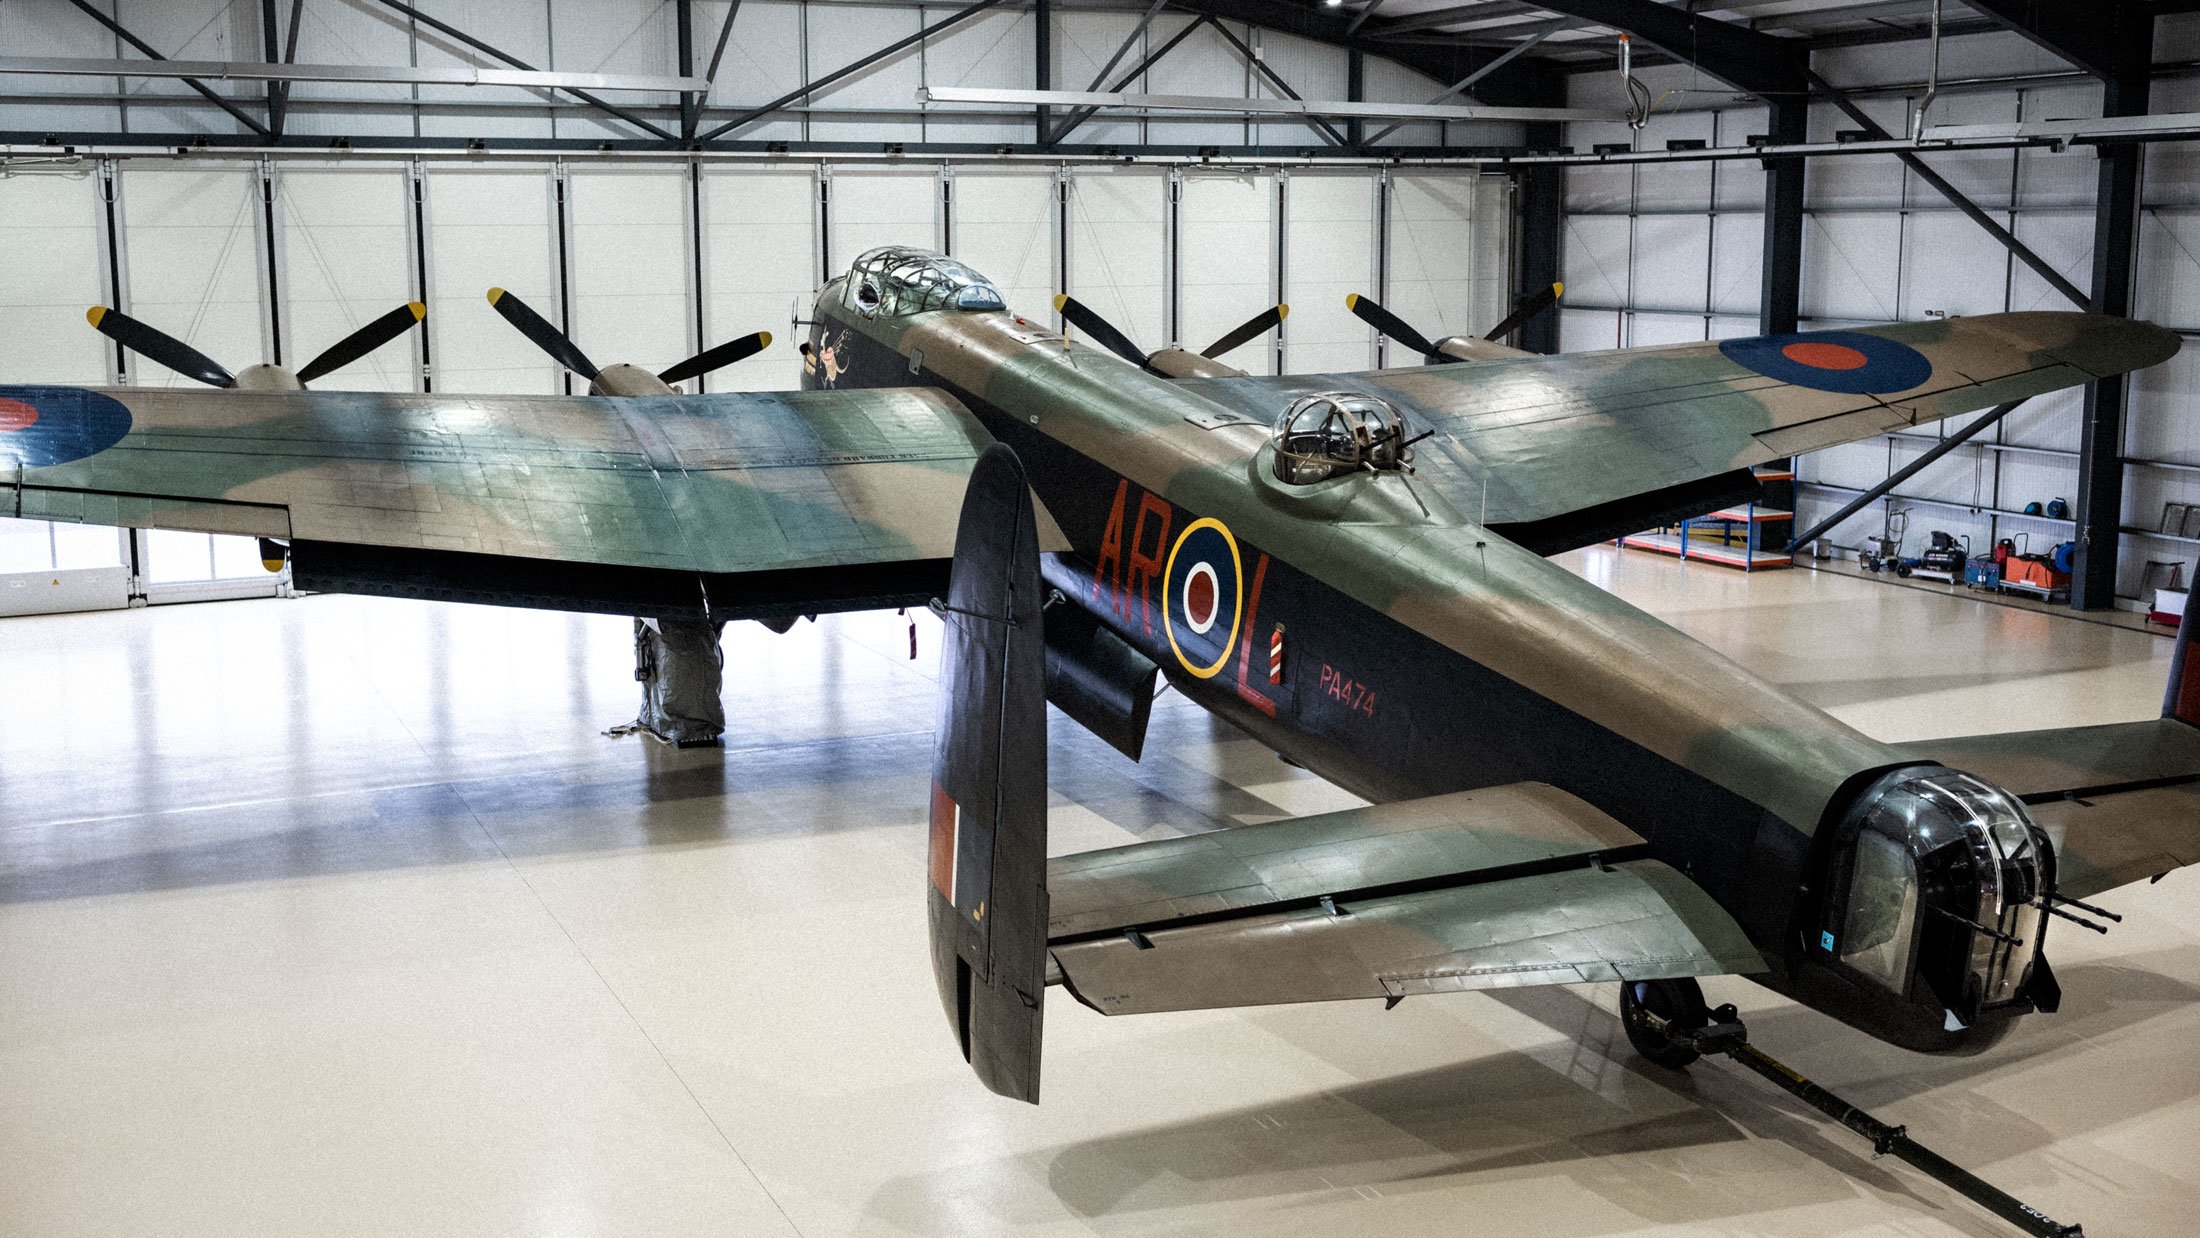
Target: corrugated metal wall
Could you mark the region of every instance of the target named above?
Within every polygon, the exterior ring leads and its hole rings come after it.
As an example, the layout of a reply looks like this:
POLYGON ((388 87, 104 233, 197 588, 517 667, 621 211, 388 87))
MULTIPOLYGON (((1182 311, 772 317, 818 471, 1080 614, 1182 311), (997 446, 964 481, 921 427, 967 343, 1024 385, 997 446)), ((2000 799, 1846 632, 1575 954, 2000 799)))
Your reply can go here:
MULTIPOLYGON (((1761 260, 1763 174, 1753 162, 1575 168, 1569 171, 1562 253, 1571 304, 1562 321, 1562 346, 1576 350, 1754 334, 1761 260)), ((2072 307, 2061 295, 1890 155, 1817 158, 1807 177, 1802 312, 1806 329, 1951 315, 2072 307)), ((1912 538, 1936 528, 1970 537, 1980 551, 2005 536, 2040 550, 2070 537, 2071 522, 2021 514, 2027 503, 2076 498, 2081 395, 2074 391, 2031 401, 1973 446, 1963 446, 1900 487, 1901 498, 1864 510, 1829 534, 1847 547, 1880 530, 1884 509, 1910 509, 1912 538)), ((2118 593, 2135 597, 2148 560, 2191 563, 2200 540, 2158 533, 2166 502, 2200 502, 2200 357, 2190 352, 2136 381, 2128 421, 2126 503, 2125 534, 2118 593)), ((1928 162, 2080 288, 2089 286, 2096 160, 2088 147, 1930 155, 1928 162)), ((2190 335, 2200 329, 2200 153, 2189 143, 2149 147, 2137 287, 2139 314, 2190 335)), ((1572 125, 1572 145, 1632 141, 1645 150, 1690 137, 1729 146, 1768 127, 1765 108, 1685 69, 1660 68, 1644 74, 1662 96, 1651 120, 1637 136, 1621 125, 1572 125)), ((1800 521, 1809 524, 1918 456, 1946 426, 1817 452, 1798 461, 1800 521)), ((1934 124, 2098 116, 2101 91, 2088 78, 2042 84, 1944 89, 1930 113, 1934 124)), ((1947 39, 1940 70, 1944 81, 2069 72, 2069 65, 2013 33, 1947 39)), ((1915 43, 1821 52, 1814 65, 1832 83, 1850 89, 1924 81, 1930 50, 1915 43)), ((2200 23, 2177 17, 2161 21, 2156 60, 2189 60, 2200 43, 2200 23)), ((1861 99, 1863 109, 1890 132, 1906 133, 1921 91, 1861 99)), ((2185 76, 2157 83, 2154 111, 2200 109, 2200 82, 2185 76)), ((1831 141, 1855 123, 1829 104, 1812 107, 1810 140, 1831 141)), ((1577 77, 1574 103, 1617 101, 1616 77, 1577 77)))

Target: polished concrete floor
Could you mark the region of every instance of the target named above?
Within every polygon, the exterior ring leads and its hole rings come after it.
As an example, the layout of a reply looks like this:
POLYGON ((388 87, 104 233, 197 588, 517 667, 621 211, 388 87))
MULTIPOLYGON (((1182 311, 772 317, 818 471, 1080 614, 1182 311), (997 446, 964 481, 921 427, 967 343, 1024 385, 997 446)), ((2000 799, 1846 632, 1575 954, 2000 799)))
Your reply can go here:
MULTIPOLYGON (((2000 1234, 1998 1223, 1728 1065, 1664 1073, 1627 1055, 1609 985, 1305 1007, 1106 1020, 1067 1001, 1051 1002, 1043 1107, 998 1100, 967 1076, 937 1009, 923 943, 922 857, 935 629, 921 620, 918 661, 894 615, 839 617, 778 638, 745 624, 728 639, 730 748, 685 752, 599 734, 634 712, 624 621, 335 597, 0 621, 0 1235, 1253 1234, 2000 1234)), ((2200 1189, 2200 872, 2108 897, 2128 919, 2105 939, 2061 925, 2053 948, 2067 1003, 1977 1060, 1927 1059, 1883 1046, 1735 980, 1709 989, 1747 1008, 1758 1043, 2050 1213, 2105 1235, 2190 1233, 2200 1189)), ((1809 570, 1756 575, 1597 548, 1568 557, 1574 567, 1867 730, 1890 739, 2146 717, 2156 710, 2170 642, 2151 635, 1809 570)), ((1353 801, 1165 696, 1143 766, 1062 725, 1055 733, 1053 831, 1064 852, 1340 806, 1353 801)))

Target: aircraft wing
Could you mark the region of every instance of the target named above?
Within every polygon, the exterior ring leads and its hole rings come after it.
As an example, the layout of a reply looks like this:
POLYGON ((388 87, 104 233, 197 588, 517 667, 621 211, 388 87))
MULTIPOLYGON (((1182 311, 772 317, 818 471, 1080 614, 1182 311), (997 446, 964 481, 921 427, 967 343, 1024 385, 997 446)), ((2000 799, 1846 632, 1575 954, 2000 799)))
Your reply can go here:
POLYGON ((1417 451, 1420 476, 1459 512, 1540 553, 1552 553, 1747 499, 1757 488, 1749 467, 2158 364, 2178 351, 2178 337, 2148 323, 2065 311, 2005 314, 1613 351, 1531 356, 1368 372, 1191 380, 1185 385, 1265 425, 1302 394, 1343 390, 1379 396, 1400 408, 1414 432, 1432 427, 1440 437, 1417 451))
POLYGON ((1640 837, 1594 807, 1546 784, 1520 783, 1078 854, 1050 860, 1048 946, 1053 965, 1077 999, 1107 1014, 1406 995, 1482 988, 1756 972, 1765 964, 1734 921, 1688 878, 1653 858, 1640 837))
POLYGON ((0 387, 0 516, 254 535, 287 541, 300 587, 652 614, 798 612, 883 604, 936 593, 952 551, 955 518, 970 467, 991 437, 953 397, 923 389, 622 398, 0 387))
POLYGON ((2077 899, 2200 861, 2200 728, 2167 717, 2140 722, 1917 741, 1895 745, 1907 753, 1985 778, 2020 798, 2051 838, 2057 857, 2057 889, 2077 899))

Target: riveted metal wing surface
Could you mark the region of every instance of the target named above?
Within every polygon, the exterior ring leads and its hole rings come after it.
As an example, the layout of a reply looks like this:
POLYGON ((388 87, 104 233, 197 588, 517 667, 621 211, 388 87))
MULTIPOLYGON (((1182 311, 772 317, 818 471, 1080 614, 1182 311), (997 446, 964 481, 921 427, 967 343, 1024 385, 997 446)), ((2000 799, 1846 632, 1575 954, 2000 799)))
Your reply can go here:
POLYGON ((929 596, 943 577, 965 478, 991 437, 950 394, 917 389, 626 398, 139 390, 0 386, 0 403, 22 424, 0 441, 0 515, 289 539, 300 586, 586 609, 743 613, 744 600, 807 612, 929 596))
POLYGON ((2178 337, 2148 323, 2079 313, 2030 312, 1546 357, 1522 357, 1359 373, 1192 380, 1186 386, 1264 421, 1302 395, 1340 389, 1387 399, 1444 441, 1421 453, 1429 480, 1458 510, 1545 554, 1639 528, 1700 501, 1708 511, 1755 487, 1748 467, 2151 366, 2175 354, 2178 337))

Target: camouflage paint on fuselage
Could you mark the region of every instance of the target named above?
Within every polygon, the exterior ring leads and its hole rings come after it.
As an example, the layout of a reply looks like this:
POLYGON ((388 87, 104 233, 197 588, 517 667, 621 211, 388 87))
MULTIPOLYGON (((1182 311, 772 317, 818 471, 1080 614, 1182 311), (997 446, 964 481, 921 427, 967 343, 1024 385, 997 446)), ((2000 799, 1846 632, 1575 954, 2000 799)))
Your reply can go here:
POLYGON ((1405 475, 1364 473, 1305 491, 1269 480, 1268 423, 1206 397, 1195 385, 1168 380, 1005 312, 866 316, 844 304, 837 281, 820 295, 812 338, 835 343, 835 388, 926 383, 948 390, 1027 461, 1034 489, 1073 547, 1046 562, 1049 582, 1163 667, 1177 689, 1297 762, 1372 800, 1391 801, 1522 781, 1546 782, 1578 796, 1642 834, 1657 857, 1692 877, 1732 915, 1775 969, 1760 979, 1901 1045, 1938 1051, 1978 1049, 2006 1028, 2006 1015, 1951 1033, 1939 1015, 1866 993, 1813 959, 1805 940, 1816 919, 1813 836, 1873 775, 1918 759, 1860 733, 1556 564, 1495 536, 1405 475), (1235 646, 1212 675, 1169 643, 1168 555, 1191 523, 1217 520, 1233 534, 1243 564, 1235 646), (1284 628, 1283 683, 1269 682, 1271 641, 1284 628))

